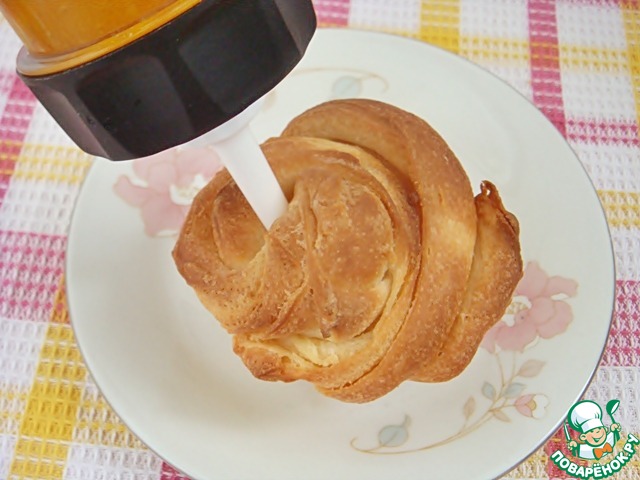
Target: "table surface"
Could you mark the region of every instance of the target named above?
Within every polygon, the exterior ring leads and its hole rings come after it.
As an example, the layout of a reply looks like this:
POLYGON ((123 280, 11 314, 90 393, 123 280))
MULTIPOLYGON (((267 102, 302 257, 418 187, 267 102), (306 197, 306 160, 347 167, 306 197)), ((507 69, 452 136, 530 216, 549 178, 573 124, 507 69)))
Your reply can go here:
MULTIPOLYGON (((622 402, 616 418, 625 431, 640 434, 640 94, 640 1, 630 0, 314 0, 320 25, 384 31, 420 39, 461 55, 501 77, 534 103, 566 138, 591 177, 606 212, 615 251, 616 273, 616 306, 609 341, 598 370, 584 397, 602 404, 615 397, 622 402)), ((0 479, 182 479, 186 478, 147 449, 123 424, 104 401, 84 365, 70 327, 64 292, 64 264, 67 232, 75 197, 93 159, 73 145, 15 74, 15 56, 21 44, 5 20, 0 17, 0 479)), ((540 449, 504 478, 572 478, 549 461, 549 454, 564 445, 564 436, 559 431, 540 449)), ((636 456, 613 477, 619 479, 640 479, 640 457, 636 456)))

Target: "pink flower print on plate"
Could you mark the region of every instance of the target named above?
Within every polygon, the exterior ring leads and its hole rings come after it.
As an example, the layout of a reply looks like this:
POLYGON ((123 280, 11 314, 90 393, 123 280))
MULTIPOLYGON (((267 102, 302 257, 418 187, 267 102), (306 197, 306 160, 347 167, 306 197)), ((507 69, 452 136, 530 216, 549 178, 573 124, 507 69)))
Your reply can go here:
POLYGON ((481 345, 491 353, 495 353, 497 349, 513 351, 522 351, 539 338, 548 339, 565 332, 574 317, 570 306, 565 300, 576 295, 577 291, 577 281, 557 276, 549 277, 540 267, 537 262, 529 262, 525 269, 523 277, 516 288, 514 294, 514 298, 504 317, 486 334, 481 345))
POLYGON ((527 417, 539 419, 543 417, 549 402, 548 398, 542 394, 526 394, 517 398, 514 403, 516 410, 521 414, 527 417))
POLYGON ((147 157, 133 161, 133 176, 121 175, 114 185, 114 192, 131 206, 139 208, 143 220, 145 233, 150 236, 171 235, 177 234, 185 218, 195 194, 221 169, 222 165, 215 151, 211 148, 198 148, 182 149, 178 147, 147 157))

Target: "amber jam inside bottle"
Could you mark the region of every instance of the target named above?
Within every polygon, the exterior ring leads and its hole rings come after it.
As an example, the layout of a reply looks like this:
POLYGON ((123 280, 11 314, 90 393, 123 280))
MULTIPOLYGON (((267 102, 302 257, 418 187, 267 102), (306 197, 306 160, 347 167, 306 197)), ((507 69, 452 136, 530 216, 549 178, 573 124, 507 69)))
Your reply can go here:
POLYGON ((17 68, 22 75, 34 76, 55 73, 89 62, 126 45, 163 25, 198 4, 200 0, 14 0, 0 0, 0 10, 21 39, 25 47, 18 56, 17 68))

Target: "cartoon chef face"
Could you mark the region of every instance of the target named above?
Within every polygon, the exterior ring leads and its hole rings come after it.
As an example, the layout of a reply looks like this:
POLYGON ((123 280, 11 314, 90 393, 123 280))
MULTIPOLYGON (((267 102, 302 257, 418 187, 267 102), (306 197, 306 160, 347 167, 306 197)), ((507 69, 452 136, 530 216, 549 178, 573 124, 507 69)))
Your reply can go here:
POLYGON ((579 436, 580 440, 591 446, 597 447, 605 443, 607 439, 607 430, 602 422, 602 410, 598 404, 589 400, 585 400, 575 404, 569 412, 568 417, 569 422, 575 430, 582 432, 579 436))
POLYGON ((605 427, 596 427, 583 434, 579 436, 580 440, 586 443, 591 446, 598 447, 605 443, 607 439, 607 431, 605 427))

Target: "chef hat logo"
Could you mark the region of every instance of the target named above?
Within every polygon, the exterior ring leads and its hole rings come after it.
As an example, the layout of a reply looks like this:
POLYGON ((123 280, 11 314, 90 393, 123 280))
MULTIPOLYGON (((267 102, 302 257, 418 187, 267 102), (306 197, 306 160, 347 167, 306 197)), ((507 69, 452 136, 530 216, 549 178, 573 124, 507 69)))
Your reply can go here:
POLYGON ((603 427, 602 418, 602 409, 597 403, 590 400, 585 400, 575 404, 568 413, 568 419, 569 423, 574 430, 586 433, 594 428, 603 427))

